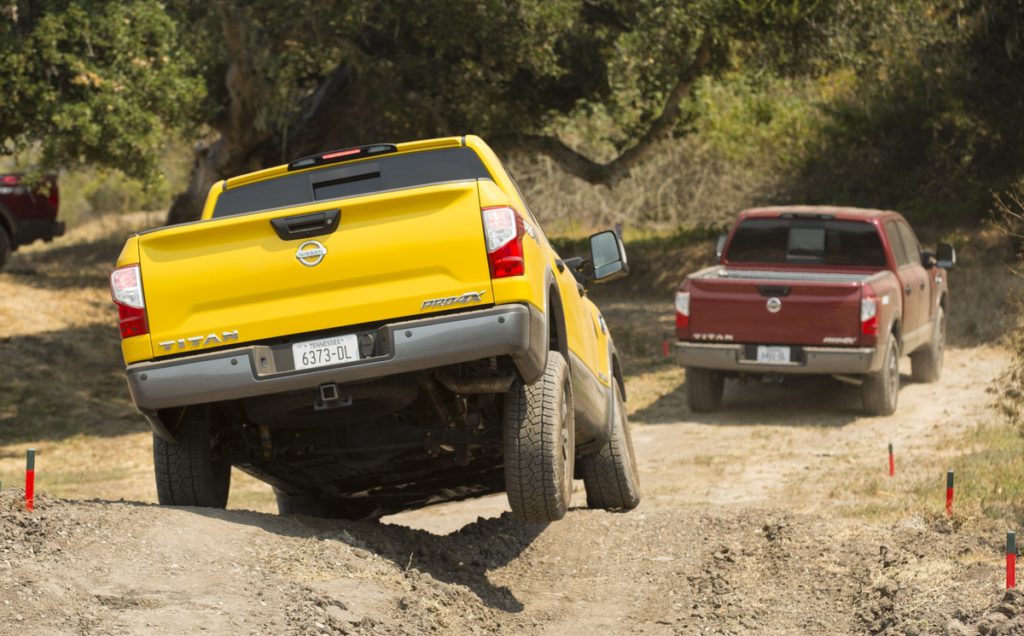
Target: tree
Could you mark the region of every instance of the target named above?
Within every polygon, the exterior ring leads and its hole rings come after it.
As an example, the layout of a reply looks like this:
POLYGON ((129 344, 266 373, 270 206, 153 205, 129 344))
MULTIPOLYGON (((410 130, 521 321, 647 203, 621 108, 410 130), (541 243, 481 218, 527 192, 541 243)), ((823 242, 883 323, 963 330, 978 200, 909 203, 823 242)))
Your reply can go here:
POLYGON ((809 71, 818 32, 830 21, 834 3, 821 0, 485 0, 441 2, 430 0, 256 0, 252 2, 172 0, 166 6, 140 0, 124 5, 99 0, 85 4, 51 1, 18 3, 18 18, 3 23, 14 36, 8 57, 33 69, 12 85, 13 93, 31 101, 39 90, 52 96, 45 106, 0 129, 9 146, 43 143, 47 160, 57 165, 70 156, 124 168, 136 175, 152 164, 155 138, 170 129, 210 130, 198 148, 189 187, 172 204, 170 221, 195 219, 209 186, 218 179, 321 150, 379 141, 474 132, 486 137, 501 152, 540 152, 548 155, 572 174, 593 183, 611 184, 628 173, 666 134, 686 134, 682 105, 698 78, 740 66, 794 72, 809 71), (605 133, 615 152, 599 161, 584 148, 572 148, 559 134, 568 120, 600 110, 615 124, 605 133), (122 100, 125 125, 111 115, 97 130, 94 94, 66 89, 84 85, 95 91, 112 85, 109 77, 132 69, 136 56, 151 65, 131 80, 143 84, 143 91, 107 89, 122 100), (65 55, 67 71, 55 81, 50 65, 27 59, 40 41, 65 55), (95 57, 95 39, 101 35, 134 53, 95 57), (80 69, 84 62, 101 81, 98 85, 80 69), (76 15, 84 35, 71 30, 70 15, 76 15))
POLYGON ((52 1, 12 3, 0 1, 0 129, 0 155, 39 148, 43 165, 52 168, 84 163, 112 166, 138 178, 157 179, 157 161, 171 131, 192 129, 206 86, 192 74, 193 61, 178 44, 178 27, 157 2, 138 0, 125 2, 104 1, 96 2, 52 1))

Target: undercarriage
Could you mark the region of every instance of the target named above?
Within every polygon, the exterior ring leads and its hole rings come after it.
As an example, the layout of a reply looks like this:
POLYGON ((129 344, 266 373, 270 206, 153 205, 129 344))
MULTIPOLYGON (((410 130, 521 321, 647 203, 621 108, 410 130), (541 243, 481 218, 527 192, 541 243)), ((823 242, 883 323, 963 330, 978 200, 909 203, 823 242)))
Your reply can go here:
POLYGON ((333 516, 366 517, 503 490, 501 430, 504 393, 515 379, 511 362, 493 359, 355 384, 326 384, 315 390, 262 396, 211 405, 215 446, 238 468, 274 486, 280 496, 305 497, 332 503, 333 516))

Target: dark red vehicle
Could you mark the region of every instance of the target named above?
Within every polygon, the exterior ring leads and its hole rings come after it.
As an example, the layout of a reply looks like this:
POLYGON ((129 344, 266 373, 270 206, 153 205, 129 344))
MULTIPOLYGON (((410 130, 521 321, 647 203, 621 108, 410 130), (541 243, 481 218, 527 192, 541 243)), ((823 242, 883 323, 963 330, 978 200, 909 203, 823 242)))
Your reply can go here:
POLYGON ((687 400, 692 411, 709 412, 721 406, 725 378, 777 377, 789 374, 825 374, 862 387, 863 406, 868 413, 887 416, 897 407, 900 356, 910 355, 914 380, 934 383, 941 374, 948 303, 947 271, 956 263, 953 247, 940 243, 935 252, 924 251, 906 220, 897 212, 821 206, 790 206, 753 209, 742 212, 731 232, 719 240, 719 265, 689 275, 680 286, 675 298, 677 343, 686 373, 687 400))
POLYGON ((31 183, 21 174, 0 174, 0 270, 5 264, 10 254, 20 246, 29 244, 37 240, 51 241, 54 237, 63 235, 65 229, 64 223, 56 220, 58 212, 59 195, 56 177, 48 176, 31 183))

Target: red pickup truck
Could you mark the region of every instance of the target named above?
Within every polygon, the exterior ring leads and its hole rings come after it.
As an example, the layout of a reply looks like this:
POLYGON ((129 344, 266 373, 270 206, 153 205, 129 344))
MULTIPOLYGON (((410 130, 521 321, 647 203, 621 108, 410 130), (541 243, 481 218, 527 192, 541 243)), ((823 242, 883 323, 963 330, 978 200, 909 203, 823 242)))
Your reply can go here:
POLYGON ((51 241, 54 237, 63 235, 65 229, 64 223, 56 220, 58 211, 59 195, 56 177, 47 176, 30 183, 22 174, 1 174, 0 179, 0 270, 5 265, 10 253, 22 245, 26 245, 38 240, 51 241))
POLYGON ((914 380, 934 383, 941 374, 948 301, 947 271, 956 263, 953 247, 939 243, 935 252, 924 251, 906 220, 897 212, 822 206, 790 206, 752 209, 742 212, 729 234, 719 238, 718 265, 690 274, 679 287, 675 299, 677 345, 686 373, 686 395, 691 411, 710 412, 721 406, 725 378, 777 378, 789 374, 824 374, 861 387, 864 410, 873 415, 889 415, 896 410, 900 379, 899 357, 910 354, 914 380))

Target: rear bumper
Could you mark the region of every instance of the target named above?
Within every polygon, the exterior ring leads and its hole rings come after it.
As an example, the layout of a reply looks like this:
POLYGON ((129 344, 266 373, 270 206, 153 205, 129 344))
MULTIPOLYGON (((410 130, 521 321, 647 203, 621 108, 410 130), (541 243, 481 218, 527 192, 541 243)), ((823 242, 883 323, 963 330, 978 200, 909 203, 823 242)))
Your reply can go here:
POLYGON ((48 219, 15 219, 15 234, 14 238, 17 245, 27 245, 32 243, 37 240, 49 241, 56 237, 64 235, 65 231, 65 223, 61 221, 57 221, 48 219))
POLYGON ((309 370, 276 372, 272 369, 262 371, 256 360, 262 360, 266 370, 267 346, 256 345, 220 350, 211 353, 164 361, 136 363, 126 367, 126 378, 134 402, 141 411, 151 413, 158 409, 244 398, 254 396, 316 388, 327 383, 341 384, 427 369, 503 355, 511 355, 525 377, 531 377, 536 361, 543 358, 545 352, 536 352, 538 341, 543 346, 545 329, 543 314, 534 308, 518 304, 501 306, 451 315, 392 323, 385 327, 391 344, 386 355, 338 366, 309 370))
POLYGON ((855 348, 829 347, 799 347, 804 354, 801 360, 785 364, 768 364, 749 359, 746 354, 748 345, 677 342, 676 345, 680 361, 684 366, 729 371, 752 373, 815 374, 863 374, 875 372, 881 367, 880 349, 875 347, 855 348))

